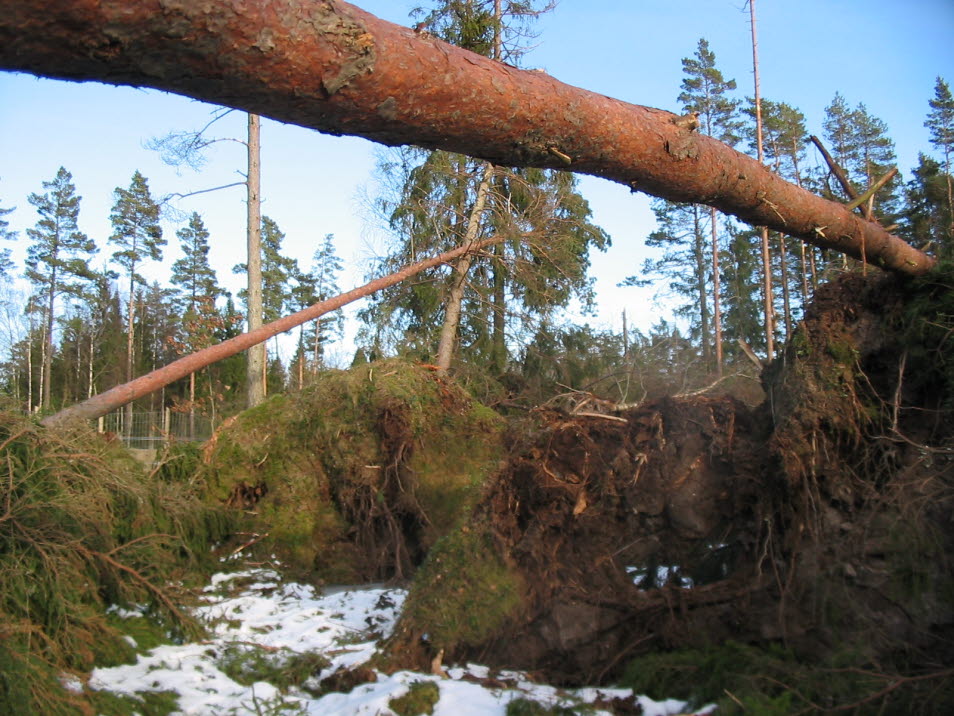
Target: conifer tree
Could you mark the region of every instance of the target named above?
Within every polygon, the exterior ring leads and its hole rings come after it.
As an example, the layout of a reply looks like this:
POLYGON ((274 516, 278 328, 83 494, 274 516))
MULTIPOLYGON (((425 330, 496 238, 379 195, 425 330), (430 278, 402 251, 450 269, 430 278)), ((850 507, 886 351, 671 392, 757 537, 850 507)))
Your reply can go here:
MULTIPOLYGON (((715 65, 715 55, 710 49, 707 41, 703 37, 698 43, 695 57, 682 59, 684 75, 681 92, 678 98, 685 112, 698 114, 701 131, 731 146, 739 142, 742 124, 739 118, 739 101, 728 94, 736 89, 735 80, 725 78, 715 65)), ((720 273, 719 264, 720 252, 718 230, 718 211, 710 207, 709 212, 711 277, 712 283, 712 308, 714 359, 716 370, 720 375, 722 368, 722 323, 720 299, 720 273)), ((708 306, 703 304, 699 306, 702 314, 702 346, 704 359, 709 363, 710 347, 708 320, 708 306)), ((699 256, 704 249, 704 238, 696 235, 692 240, 698 244, 694 251, 699 256)), ((705 272, 697 268, 696 273, 701 277, 705 272)), ((705 296, 704 290, 700 295, 705 296)))
MULTIPOLYGON (((870 114, 864 104, 859 104, 855 110, 850 109, 845 99, 839 92, 826 109, 826 117, 823 123, 826 138, 833 158, 845 173, 855 192, 858 196, 896 163, 894 144, 888 135, 888 129, 884 122, 870 114)), ((892 223, 899 209, 897 196, 900 179, 895 176, 878 194, 872 205, 872 215, 883 219, 885 223, 892 223)), ((840 188, 833 190, 829 182, 829 190, 831 194, 848 200, 840 188)))
MULTIPOLYGON (((135 372, 136 302, 138 287, 143 286, 147 283, 139 271, 145 260, 160 261, 162 257, 162 247, 166 244, 159 222, 159 207, 150 194, 148 183, 138 169, 134 174, 128 189, 117 188, 114 193, 116 201, 109 217, 114 230, 108 241, 119 248, 113 253, 111 260, 125 272, 128 290, 126 323, 127 337, 126 360, 126 381, 132 380, 135 372)), ((132 416, 132 403, 126 405, 127 434, 131 430, 132 416)))
POLYGON ((912 170, 912 178, 905 187, 905 207, 900 233, 914 245, 943 259, 954 259, 954 242, 950 237, 951 218, 948 193, 950 175, 943 171, 940 162, 922 153, 919 157, 919 165, 912 170))
MULTIPOLYGON (((310 297, 299 302, 302 308, 315 302, 325 300, 341 293, 338 283, 338 277, 343 267, 340 259, 335 250, 333 234, 327 234, 321 245, 315 252, 312 259, 311 270, 300 279, 300 285, 306 286, 310 297)), ((302 348, 303 355, 305 350, 305 342, 310 347, 313 375, 321 365, 325 344, 343 336, 344 314, 339 310, 318 318, 303 335, 302 348)))
MULTIPOLYGON (((504 232, 509 240, 494 247, 491 257, 467 255, 457 261, 450 274, 437 269, 375 298, 372 306, 360 313, 369 326, 364 339, 379 349, 383 343, 434 361, 442 371, 449 367, 455 343, 466 347, 470 357, 488 359, 495 372, 502 372, 507 360, 507 330, 533 334, 527 323, 540 319, 575 294, 586 300, 590 285, 585 276, 590 248, 608 245, 608 236, 589 222, 589 207, 577 192, 573 176, 542 170, 512 171, 444 152, 423 153, 419 150, 399 150, 383 163, 384 177, 393 191, 378 205, 385 219, 404 244, 381 262, 378 272, 387 273, 427 252, 449 249, 504 232), (544 287, 551 303, 540 299, 544 287)), ((422 28, 448 41, 514 64, 525 50, 521 45, 536 17, 552 8, 552 3, 481 0, 442 0, 429 12, 418 9, 415 14, 423 19, 422 28)))
MULTIPOLYGON (((172 301, 183 316, 180 335, 176 342, 181 352, 193 352, 213 344, 216 332, 222 320, 216 307, 216 301, 223 292, 218 284, 215 272, 209 263, 209 234, 199 214, 194 211, 187 226, 177 231, 183 256, 172 264, 171 283, 180 289, 172 301)), ((189 375, 189 388, 188 405, 191 435, 195 435, 196 391, 196 377, 194 373, 189 375)))
POLYGON ((27 229, 27 235, 32 241, 27 251, 26 264, 26 277, 34 285, 35 293, 31 305, 43 315, 45 327, 42 358, 41 391, 41 407, 48 410, 51 406, 51 371, 54 346, 53 334, 56 311, 56 299, 61 295, 80 298, 95 275, 89 264, 90 257, 98 251, 93 241, 78 229, 81 196, 76 195, 71 173, 61 166, 52 182, 43 182, 44 194, 31 194, 27 200, 35 207, 40 218, 34 228, 27 229))
POLYGON ((929 102, 931 110, 925 123, 930 132, 931 143, 941 154, 943 158, 943 169, 946 176, 948 218, 947 235, 947 242, 950 246, 947 253, 954 253, 954 191, 952 191, 952 170, 951 161, 954 154, 954 97, 947 82, 940 76, 936 78, 935 95, 929 102))
MULTIPOLYGON (((9 230, 9 223, 4 217, 12 212, 14 208, 6 209, 0 208, 0 240, 15 240, 16 232, 9 230)), ((0 250, 0 279, 5 278, 12 273, 14 265, 10 257, 11 253, 6 247, 0 250)))
MULTIPOLYGON (((261 225, 261 248, 262 308, 263 322, 268 323, 278 319, 284 314, 287 307, 293 305, 292 282, 301 274, 296 260, 285 256, 281 252, 285 235, 274 220, 267 216, 262 216, 261 225)), ((270 374, 275 372, 275 361, 266 361, 262 368, 270 374)), ((233 273, 245 273, 248 267, 244 263, 233 266, 233 273)), ((284 383, 283 373, 281 379, 266 379, 266 387, 284 383)), ((238 296, 247 302, 249 297, 248 291, 243 289, 238 296)))
POLYGON ((183 256, 172 264, 171 284, 179 287, 179 294, 174 301, 182 311, 194 310, 201 299, 211 299, 213 306, 217 299, 223 292, 218 284, 216 274, 209 262, 209 234, 201 217, 196 211, 190 217, 188 225, 178 230, 176 234, 180 241, 180 246, 183 256))

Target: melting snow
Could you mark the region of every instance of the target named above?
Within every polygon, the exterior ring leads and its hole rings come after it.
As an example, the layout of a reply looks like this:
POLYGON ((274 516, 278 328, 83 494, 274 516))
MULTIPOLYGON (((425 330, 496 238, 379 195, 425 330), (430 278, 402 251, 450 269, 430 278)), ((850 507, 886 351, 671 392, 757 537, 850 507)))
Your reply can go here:
MULTIPOLYGON (((321 654, 331 662, 316 678, 321 680, 338 669, 363 664, 374 654, 378 640, 391 634, 405 596, 404 590, 383 588, 354 588, 323 595, 310 586, 282 582, 278 573, 265 569, 216 574, 204 591, 204 604, 194 612, 210 626, 210 638, 202 643, 160 646, 139 657, 136 664, 94 670, 90 678, 89 687, 132 696, 146 691, 171 691, 178 695, 179 714, 254 714, 264 712, 327 715, 390 714, 389 701, 405 694, 413 682, 432 681, 438 685, 440 698, 433 711, 436 716, 504 716, 508 702, 523 697, 546 705, 591 703, 599 699, 630 697, 632 691, 615 689, 562 690, 532 682, 519 671, 496 674, 498 682, 507 681, 508 688, 489 688, 465 679, 486 678, 490 672, 488 667, 470 664, 447 669, 448 678, 406 671, 386 675, 379 672, 377 682, 361 684, 348 693, 329 693, 317 698, 294 687, 284 693, 266 681, 244 686, 230 678, 216 666, 217 657, 235 645, 254 645, 266 653, 278 650, 321 654)), ((657 702, 640 695, 639 702, 646 716, 660 716, 683 713, 686 703, 675 700, 657 702)))

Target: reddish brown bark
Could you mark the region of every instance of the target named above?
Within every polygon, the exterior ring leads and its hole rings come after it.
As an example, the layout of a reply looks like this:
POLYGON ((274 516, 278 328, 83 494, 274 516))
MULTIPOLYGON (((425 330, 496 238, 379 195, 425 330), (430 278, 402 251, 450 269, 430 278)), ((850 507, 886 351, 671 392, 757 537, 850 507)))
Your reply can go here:
POLYGON ((390 275, 380 278, 347 292, 228 340, 179 359, 146 375, 111 389, 52 415, 42 421, 45 426, 67 421, 96 418, 200 370, 213 363, 231 356, 359 299, 400 282, 428 268, 451 261, 471 251, 478 251, 503 239, 494 237, 480 242, 473 243, 416 263, 390 275))
POLYGON ((932 267, 933 260, 888 232, 835 204, 785 182, 752 159, 676 123, 670 112, 629 104, 560 83, 543 72, 525 72, 376 18, 340 0, 273 0, 267 3, 231 0, 9 0, 0 16, 0 67, 54 77, 155 87, 327 132, 357 135, 389 145, 410 143, 468 154, 502 165, 552 167, 601 176, 670 200, 706 203, 754 225, 763 225, 898 272, 918 274, 932 267))

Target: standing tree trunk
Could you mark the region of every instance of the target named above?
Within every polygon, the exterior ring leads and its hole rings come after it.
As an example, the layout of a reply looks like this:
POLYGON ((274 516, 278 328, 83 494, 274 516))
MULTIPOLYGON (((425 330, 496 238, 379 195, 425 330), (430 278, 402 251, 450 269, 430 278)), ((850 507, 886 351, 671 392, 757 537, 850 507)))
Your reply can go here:
MULTIPOLYGON (((263 316, 262 299, 261 252, 260 149, 260 117, 250 113, 248 117, 248 139, 247 143, 248 161, 246 182, 247 186, 247 325, 249 333, 262 327, 263 316)), ((253 407, 261 403, 265 397, 265 379, 266 347, 264 343, 251 346, 247 355, 247 407, 253 407)))
POLYGON ((716 371, 717 377, 722 377, 723 369, 723 352, 721 319, 719 251, 717 221, 718 212, 715 208, 711 208, 710 212, 712 249, 713 319, 714 343, 716 371))
POLYGON ((55 265, 51 272, 51 283, 46 310, 46 322, 42 356, 41 383, 42 388, 41 409, 47 409, 51 408, 51 385, 52 355, 54 346, 53 341, 55 290, 57 278, 57 273, 55 265))
MULTIPOLYGON (((129 300, 127 306, 127 347, 125 373, 127 382, 133 379, 134 368, 135 336, 134 328, 135 324, 135 263, 130 267, 129 300)), ((125 407, 125 418, 124 433, 128 442, 132 435, 133 419, 133 403, 129 402, 125 407)), ((135 245, 132 250, 135 251, 135 245)))
POLYGON ((711 365, 712 348, 710 344, 709 313, 706 285, 706 273, 707 263, 700 214, 700 206, 693 204, 694 227, 693 250, 694 255, 696 280, 699 303, 701 342, 703 362, 707 371, 711 365))
MULTIPOLYGON (((446 302, 445 313, 440 335, 437 356, 435 362, 439 373, 446 374, 450 367, 458 329, 466 280, 472 261, 472 254, 468 252, 454 264, 455 276, 449 296, 446 302)), ((494 172, 494 165, 485 162, 482 177, 476 193, 474 205, 468 217, 463 246, 467 247, 474 244, 479 232, 481 219, 494 172)))
MULTIPOLYGON (((760 235, 763 276, 763 308, 766 343, 766 357, 770 362, 774 357, 774 302, 771 273, 771 261, 768 232, 768 226, 763 226, 760 235)), ((755 0, 749 0, 753 59, 754 85, 754 99, 756 115, 757 147, 758 160, 759 164, 763 164, 764 156, 759 71, 755 0)))

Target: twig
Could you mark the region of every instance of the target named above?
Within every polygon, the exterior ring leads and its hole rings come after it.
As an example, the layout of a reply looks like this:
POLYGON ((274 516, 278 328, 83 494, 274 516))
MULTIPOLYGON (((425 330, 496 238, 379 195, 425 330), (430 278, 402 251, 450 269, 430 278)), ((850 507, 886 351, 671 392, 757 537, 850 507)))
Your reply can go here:
POLYGON ((586 411, 575 412, 575 410, 572 414, 573 416, 597 418, 624 423, 624 424, 629 423, 627 419, 621 417, 586 411))
POLYGON ((242 545, 237 548, 231 552, 232 557, 237 554, 261 540, 268 537, 270 533, 267 532, 260 535, 255 533, 252 538, 242 545))

